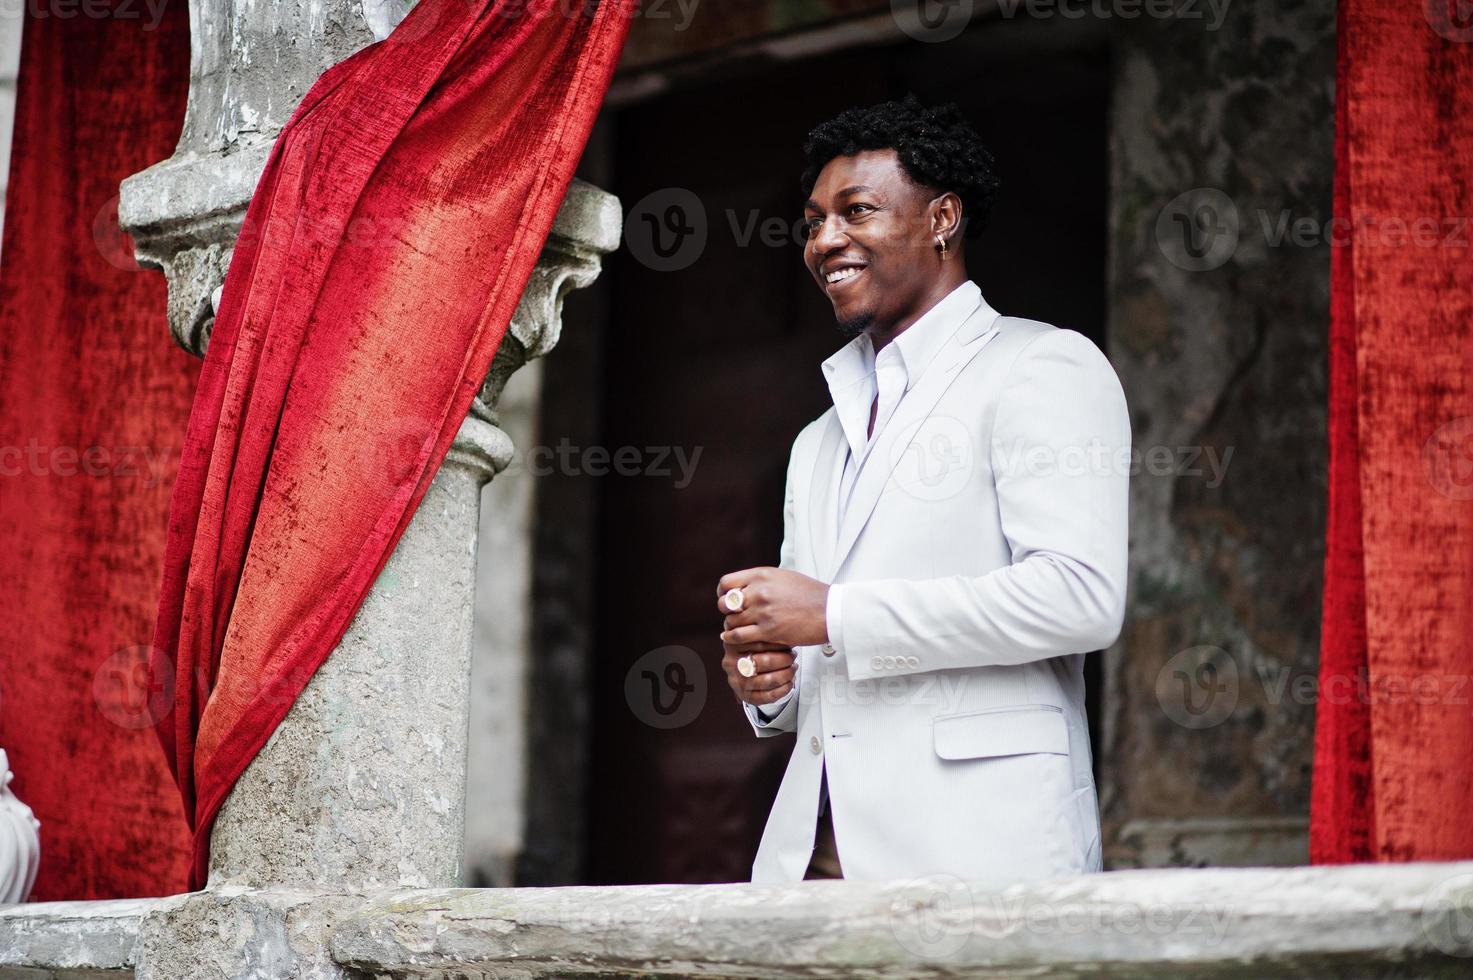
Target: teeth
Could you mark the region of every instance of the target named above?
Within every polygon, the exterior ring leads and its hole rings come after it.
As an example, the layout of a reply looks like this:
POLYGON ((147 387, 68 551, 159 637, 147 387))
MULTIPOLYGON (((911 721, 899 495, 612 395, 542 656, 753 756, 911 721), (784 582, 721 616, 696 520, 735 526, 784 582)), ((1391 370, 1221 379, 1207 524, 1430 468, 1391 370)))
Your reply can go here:
POLYGON ((834 271, 826 275, 826 282, 830 284, 845 280, 856 275, 861 271, 861 267, 848 267, 834 271))

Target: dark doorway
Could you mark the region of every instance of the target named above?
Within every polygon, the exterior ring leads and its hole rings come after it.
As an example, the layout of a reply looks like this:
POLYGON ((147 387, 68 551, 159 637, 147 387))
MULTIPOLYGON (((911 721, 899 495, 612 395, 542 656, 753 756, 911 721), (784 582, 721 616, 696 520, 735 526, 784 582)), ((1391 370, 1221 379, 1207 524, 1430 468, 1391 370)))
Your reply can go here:
POLYGON ((970 257, 969 270, 994 308, 1078 329, 1104 347, 1108 70, 1106 41, 1098 24, 1026 19, 986 23, 945 44, 904 43, 844 51, 792 62, 739 65, 611 114, 611 189, 628 208, 649 194, 675 188, 691 192, 705 211, 706 242, 697 259, 674 271, 654 270, 623 248, 606 262, 608 319, 600 442, 611 451, 636 446, 646 464, 664 446, 699 455, 687 486, 674 473, 603 480, 599 485, 585 880, 592 883, 745 881, 791 743, 791 736, 755 739, 722 676, 714 589, 721 573, 778 561, 784 472, 792 437, 830 404, 818 364, 842 344, 827 304, 804 271, 793 229, 801 214, 800 147, 806 129, 844 107, 915 93, 925 102, 956 101, 968 112, 999 162, 1004 189, 987 233, 970 257), (679 727, 664 727, 638 699, 645 683, 667 710, 703 685, 705 706, 679 727), (760 222, 775 218, 783 231, 777 244, 763 244, 760 222), (685 647, 694 659, 669 672, 685 647), (626 689, 635 662, 640 679, 626 689))

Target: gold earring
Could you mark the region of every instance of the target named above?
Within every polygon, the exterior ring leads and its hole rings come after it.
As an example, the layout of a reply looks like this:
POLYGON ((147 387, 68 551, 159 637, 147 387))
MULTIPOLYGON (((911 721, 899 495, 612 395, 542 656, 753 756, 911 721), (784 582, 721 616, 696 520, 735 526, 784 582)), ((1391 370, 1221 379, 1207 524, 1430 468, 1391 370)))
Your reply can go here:
POLYGON ((937 244, 942 258, 944 259, 947 254, 947 243, 945 239, 942 235, 938 234, 936 237, 937 244))

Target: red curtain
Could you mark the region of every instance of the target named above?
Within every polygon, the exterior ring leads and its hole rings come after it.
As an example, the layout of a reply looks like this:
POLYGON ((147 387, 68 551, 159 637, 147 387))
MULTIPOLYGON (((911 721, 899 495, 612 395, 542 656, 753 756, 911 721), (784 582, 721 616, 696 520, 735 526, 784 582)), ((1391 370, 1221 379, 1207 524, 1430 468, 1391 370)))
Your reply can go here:
POLYGON ((156 25, 140 4, 116 3, 108 16, 57 16, 42 5, 26 4, 0 275, 0 637, 0 741, 17 773, 12 788, 41 821, 42 858, 33 900, 134 897, 176 893, 185 881, 189 841, 182 810, 153 735, 146 671, 164 549, 167 508, 198 368, 167 333, 163 277, 132 263, 132 245, 115 229, 118 181, 171 154, 183 119, 189 67, 188 9, 182 2, 163 6, 156 25))
POLYGON ((1441 860, 1473 857, 1473 543, 1473 128, 1473 24, 1458 17, 1458 0, 1343 0, 1339 14, 1332 287, 1329 507, 1320 684, 1311 825, 1313 862, 1441 860))
POLYGON ((235 782, 344 632, 408 522, 466 414, 530 275, 590 131, 627 31, 633 0, 570 4, 565 0, 422 0, 390 37, 328 70, 309 91, 275 143, 232 259, 193 409, 170 513, 170 532, 155 640, 157 682, 172 686, 172 710, 158 728, 195 831, 190 888, 205 884, 210 826, 235 782))

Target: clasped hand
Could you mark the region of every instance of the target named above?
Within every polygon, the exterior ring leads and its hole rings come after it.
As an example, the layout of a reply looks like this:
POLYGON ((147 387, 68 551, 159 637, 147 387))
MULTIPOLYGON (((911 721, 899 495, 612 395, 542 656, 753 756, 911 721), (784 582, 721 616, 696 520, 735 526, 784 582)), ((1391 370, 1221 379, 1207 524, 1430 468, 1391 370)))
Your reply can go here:
POLYGON ((791 690, 796 667, 792 647, 828 642, 826 608, 829 585, 788 569, 759 567, 729 573, 721 578, 717 591, 717 606, 723 617, 723 668, 737 699, 757 706, 781 699, 791 690), (736 661, 750 655, 756 670, 750 678, 741 675, 736 661), (742 601, 739 610, 730 610, 724 598, 733 589, 741 589, 742 601))

